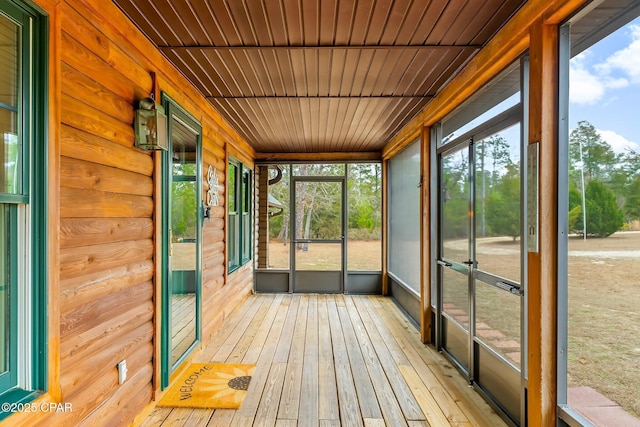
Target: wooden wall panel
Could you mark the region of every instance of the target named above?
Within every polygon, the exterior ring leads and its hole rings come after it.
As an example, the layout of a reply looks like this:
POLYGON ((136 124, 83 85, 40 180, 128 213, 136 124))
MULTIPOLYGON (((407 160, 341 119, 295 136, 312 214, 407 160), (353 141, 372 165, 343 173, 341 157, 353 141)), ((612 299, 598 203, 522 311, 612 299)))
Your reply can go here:
MULTIPOLYGON (((202 123, 203 131, 204 175, 210 164, 217 169, 220 184, 224 189, 226 168, 226 145, 232 146, 244 161, 251 163, 256 154, 185 79, 128 20, 113 3, 100 0, 36 0, 49 15, 51 24, 50 47, 50 196, 49 237, 52 266, 49 306, 50 328, 49 391, 39 400, 73 402, 73 413, 18 414, 6 421, 12 425, 127 425, 159 395, 159 307, 156 303, 159 293, 157 240, 159 163, 153 154, 134 147, 133 119, 137 102, 152 91, 151 71, 155 72, 159 87, 202 123), (128 377, 124 384, 118 385, 116 362, 127 359, 128 377)), ((229 283, 225 283, 225 194, 221 190, 219 206, 211 209, 212 219, 203 225, 203 337, 211 337, 226 317, 250 293, 253 279, 251 266, 246 266, 229 276, 229 283)))

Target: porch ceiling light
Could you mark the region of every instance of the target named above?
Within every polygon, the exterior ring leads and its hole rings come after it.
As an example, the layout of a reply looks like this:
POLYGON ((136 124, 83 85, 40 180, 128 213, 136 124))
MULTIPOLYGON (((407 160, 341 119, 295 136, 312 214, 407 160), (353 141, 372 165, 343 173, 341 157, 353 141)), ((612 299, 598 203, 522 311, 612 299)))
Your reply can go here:
POLYGON ((167 123, 167 119, 162 106, 156 103, 153 98, 144 98, 139 103, 138 109, 135 112, 134 126, 135 138, 135 146, 145 150, 168 150, 167 123))

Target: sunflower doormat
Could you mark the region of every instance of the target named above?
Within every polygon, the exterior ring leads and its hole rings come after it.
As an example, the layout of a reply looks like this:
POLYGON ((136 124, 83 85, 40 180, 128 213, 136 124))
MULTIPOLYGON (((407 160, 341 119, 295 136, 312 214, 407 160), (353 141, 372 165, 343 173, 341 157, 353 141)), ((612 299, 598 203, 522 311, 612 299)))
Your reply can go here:
POLYGON ((175 382, 159 402, 157 406, 172 407, 182 407, 211 409, 218 408, 235 409, 239 408, 246 393, 252 376, 255 370, 255 365, 243 364, 222 364, 208 363, 206 364, 192 364, 175 382))

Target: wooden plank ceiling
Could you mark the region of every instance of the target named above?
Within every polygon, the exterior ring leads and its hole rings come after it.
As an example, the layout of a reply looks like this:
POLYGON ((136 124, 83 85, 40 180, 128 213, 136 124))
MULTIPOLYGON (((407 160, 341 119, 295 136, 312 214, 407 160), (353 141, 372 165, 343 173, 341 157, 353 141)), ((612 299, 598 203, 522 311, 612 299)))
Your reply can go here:
POLYGON ((113 0, 225 118, 260 153, 374 152, 379 150, 442 89, 515 12, 525 0, 344 0, 113 0))

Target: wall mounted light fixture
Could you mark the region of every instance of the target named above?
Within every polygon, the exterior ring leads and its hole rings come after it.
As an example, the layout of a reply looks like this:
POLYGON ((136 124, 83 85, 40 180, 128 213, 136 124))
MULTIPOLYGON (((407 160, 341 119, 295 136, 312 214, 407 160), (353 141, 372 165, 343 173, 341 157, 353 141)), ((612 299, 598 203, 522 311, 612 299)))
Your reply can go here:
POLYGON ((135 112, 134 126, 135 138, 135 146, 142 149, 149 150, 168 150, 167 119, 162 106, 156 103, 152 97, 142 99, 139 103, 138 109, 135 112))

